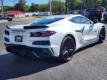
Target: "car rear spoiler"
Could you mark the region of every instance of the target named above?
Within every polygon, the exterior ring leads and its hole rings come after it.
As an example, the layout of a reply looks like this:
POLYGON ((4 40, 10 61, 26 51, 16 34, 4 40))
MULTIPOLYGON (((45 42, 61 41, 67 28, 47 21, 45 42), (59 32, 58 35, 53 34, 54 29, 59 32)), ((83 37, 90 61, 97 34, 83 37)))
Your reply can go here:
POLYGON ((24 29, 37 29, 44 28, 48 28, 50 26, 42 25, 44 26, 40 26, 36 25, 38 26, 24 26, 24 29))

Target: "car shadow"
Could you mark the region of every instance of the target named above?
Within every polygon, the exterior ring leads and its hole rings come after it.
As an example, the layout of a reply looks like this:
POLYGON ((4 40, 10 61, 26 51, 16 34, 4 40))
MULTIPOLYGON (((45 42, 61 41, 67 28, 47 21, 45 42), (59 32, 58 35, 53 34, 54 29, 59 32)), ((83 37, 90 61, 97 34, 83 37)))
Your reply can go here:
MULTIPOLYGON (((47 69, 55 67, 59 65, 62 65, 62 63, 59 63, 58 60, 54 59, 49 59, 51 58, 37 60, 27 59, 15 56, 13 54, 7 53, 9 54, 0 55, 0 80, 4 80, 16 78, 29 75, 43 71, 47 69)), ((97 43, 90 45, 86 47, 80 49, 75 52, 75 54, 85 49, 87 49, 97 44, 97 43)))
POLYGON ((75 51, 74 55, 81 51, 85 50, 86 49, 93 47, 101 43, 96 42, 98 43, 94 43, 87 46, 79 49, 75 51))
POLYGON ((58 60, 50 59, 49 58, 44 60, 42 59, 38 60, 34 60, 28 59, 27 61, 27 59, 15 56, 14 55, 9 53, 10 54, 0 55, 0 80, 5 80, 9 79, 16 78, 24 76, 29 75, 40 72, 41 71, 51 68, 57 66, 62 64, 56 61, 58 60))

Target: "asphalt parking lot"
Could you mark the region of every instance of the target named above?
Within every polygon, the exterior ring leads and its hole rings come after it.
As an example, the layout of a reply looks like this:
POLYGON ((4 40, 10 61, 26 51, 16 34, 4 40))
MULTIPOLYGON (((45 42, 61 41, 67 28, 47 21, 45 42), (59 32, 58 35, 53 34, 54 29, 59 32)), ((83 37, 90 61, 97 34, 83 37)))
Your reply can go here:
POLYGON ((78 51, 77 51, 72 60, 67 63, 63 63, 63 64, 56 62, 56 60, 47 59, 45 60, 32 60, 26 59, 12 55, 11 53, 7 53, 3 44, 3 32, 5 28, 5 25, 11 25, 22 24, 26 24, 31 22, 35 20, 33 19, 28 19, 24 20, 20 20, 11 22, 1 23, 0 24, 0 80, 107 80, 107 37, 103 44, 94 44, 84 48, 78 51))

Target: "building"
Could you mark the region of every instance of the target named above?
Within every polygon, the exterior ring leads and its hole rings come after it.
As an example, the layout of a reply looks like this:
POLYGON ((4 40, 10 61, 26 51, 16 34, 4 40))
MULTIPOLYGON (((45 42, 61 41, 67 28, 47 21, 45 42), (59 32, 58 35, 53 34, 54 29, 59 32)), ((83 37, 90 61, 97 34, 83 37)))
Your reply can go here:
POLYGON ((16 10, 10 10, 12 11, 7 11, 6 14, 14 17, 24 17, 24 12, 16 10))

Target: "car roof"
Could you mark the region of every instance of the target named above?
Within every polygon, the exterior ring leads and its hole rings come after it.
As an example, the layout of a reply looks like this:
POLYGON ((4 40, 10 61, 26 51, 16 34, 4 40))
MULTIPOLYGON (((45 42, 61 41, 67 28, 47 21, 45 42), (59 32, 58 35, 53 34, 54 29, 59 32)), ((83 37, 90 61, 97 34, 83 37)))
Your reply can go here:
POLYGON ((62 17, 68 19, 78 16, 83 16, 79 14, 69 14, 67 15, 54 15, 47 17, 50 18, 58 18, 62 17))

